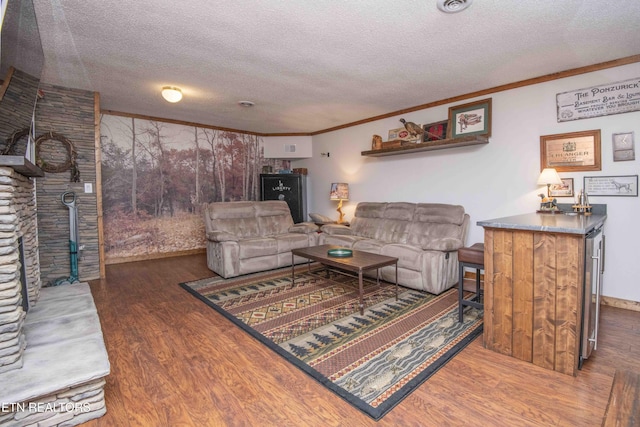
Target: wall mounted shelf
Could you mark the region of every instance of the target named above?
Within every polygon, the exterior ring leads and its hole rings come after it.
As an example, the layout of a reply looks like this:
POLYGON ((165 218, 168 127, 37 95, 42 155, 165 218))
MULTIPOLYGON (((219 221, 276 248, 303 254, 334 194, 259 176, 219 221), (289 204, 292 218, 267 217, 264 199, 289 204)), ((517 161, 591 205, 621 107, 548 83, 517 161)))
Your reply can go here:
POLYGON ((5 155, 0 155, 0 166, 7 166, 13 168, 17 172, 27 177, 44 177, 44 171, 37 166, 32 163, 27 159, 23 156, 5 155))
POLYGON ((412 153, 426 151, 454 148, 473 145, 486 144, 489 142, 489 137, 474 135, 472 136, 467 136, 434 141, 430 141, 421 143, 409 143, 400 147, 390 148, 386 148, 375 150, 362 151, 360 155, 364 156, 377 157, 412 153))

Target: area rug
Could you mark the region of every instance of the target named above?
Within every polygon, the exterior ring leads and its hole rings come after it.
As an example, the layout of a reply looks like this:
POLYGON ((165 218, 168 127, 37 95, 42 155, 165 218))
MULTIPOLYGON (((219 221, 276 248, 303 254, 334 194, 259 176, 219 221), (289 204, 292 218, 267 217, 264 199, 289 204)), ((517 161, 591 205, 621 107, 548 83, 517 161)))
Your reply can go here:
POLYGON ((214 278, 179 284, 185 289, 357 408, 376 420, 381 418, 482 332, 482 311, 466 307, 463 324, 458 322, 458 300, 456 286, 437 296, 427 293, 400 287, 397 300, 395 284, 365 283, 364 314, 360 314, 356 278, 334 273, 328 278, 323 268, 318 265, 311 267, 297 266, 293 285, 290 268, 227 280, 214 278))

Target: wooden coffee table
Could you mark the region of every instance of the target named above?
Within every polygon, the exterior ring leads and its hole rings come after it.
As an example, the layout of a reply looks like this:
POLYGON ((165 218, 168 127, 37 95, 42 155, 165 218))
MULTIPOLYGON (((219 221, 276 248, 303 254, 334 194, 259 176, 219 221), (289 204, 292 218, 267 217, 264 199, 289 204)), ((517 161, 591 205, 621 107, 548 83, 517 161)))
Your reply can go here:
MULTIPOLYGON (((395 265, 396 301, 398 297, 398 272, 397 268, 398 258, 361 251, 353 250, 353 256, 347 257, 335 257, 327 255, 328 250, 341 248, 340 246, 332 245, 323 245, 297 249, 292 249, 292 283, 294 283, 294 256, 296 255, 310 260, 319 262, 327 268, 331 267, 338 270, 338 272, 343 271, 357 273, 358 277, 360 314, 362 315, 364 310, 363 289, 363 272, 369 270, 378 269, 385 266, 395 265)), ((376 275, 378 286, 380 282, 379 270, 376 275)))

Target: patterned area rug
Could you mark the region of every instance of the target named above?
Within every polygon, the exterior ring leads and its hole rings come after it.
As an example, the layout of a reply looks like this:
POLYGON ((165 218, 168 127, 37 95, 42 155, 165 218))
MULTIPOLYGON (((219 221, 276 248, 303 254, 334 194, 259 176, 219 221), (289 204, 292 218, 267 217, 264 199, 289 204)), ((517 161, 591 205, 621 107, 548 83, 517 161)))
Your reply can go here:
POLYGON ((209 278, 180 285, 279 354, 372 418, 377 421, 482 332, 482 312, 469 307, 465 309, 464 323, 458 323, 457 287, 452 288, 438 296, 401 287, 396 301, 395 285, 382 282, 379 287, 374 283, 365 283, 365 312, 361 316, 358 304, 357 279, 333 272, 328 279, 323 267, 302 265, 296 268, 295 281, 292 286, 290 268, 231 279, 209 278))

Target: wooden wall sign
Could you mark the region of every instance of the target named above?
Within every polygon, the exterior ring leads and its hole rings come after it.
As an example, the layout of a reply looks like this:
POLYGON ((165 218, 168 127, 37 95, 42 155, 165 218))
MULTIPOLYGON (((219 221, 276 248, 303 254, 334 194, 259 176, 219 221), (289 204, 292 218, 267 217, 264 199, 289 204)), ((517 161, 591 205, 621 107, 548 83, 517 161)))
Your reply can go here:
POLYGON ((557 121, 562 122, 629 112, 640 110, 640 78, 633 79, 561 93, 556 94, 557 108, 557 121))
POLYGON ((541 171, 545 168, 554 168, 559 172, 584 171, 597 171, 601 170, 601 134, 600 129, 561 134, 546 135, 540 136, 541 171))

